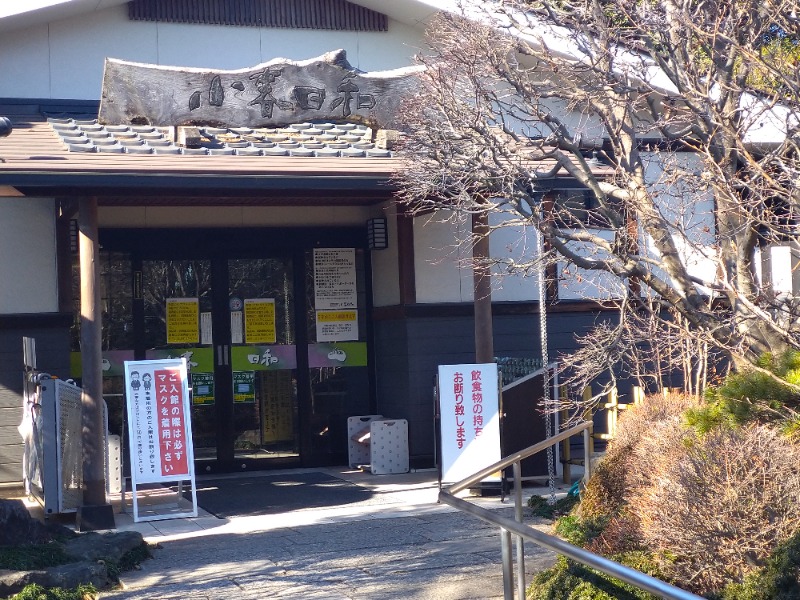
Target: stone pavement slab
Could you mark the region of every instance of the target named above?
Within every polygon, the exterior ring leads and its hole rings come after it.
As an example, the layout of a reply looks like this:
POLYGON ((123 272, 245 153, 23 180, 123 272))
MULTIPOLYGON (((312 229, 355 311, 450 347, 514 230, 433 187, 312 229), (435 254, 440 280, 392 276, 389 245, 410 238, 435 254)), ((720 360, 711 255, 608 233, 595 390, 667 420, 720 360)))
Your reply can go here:
MULTIPOLYGON (((362 480, 382 501, 353 510, 346 506, 257 517, 218 519, 206 517, 154 522, 148 540, 161 546, 140 570, 122 574, 123 589, 102 593, 102 600, 241 599, 279 598, 363 600, 380 599, 459 600, 503 598, 503 588, 499 531, 485 522, 435 502, 438 491, 434 473, 427 472, 383 479, 372 475, 362 480)), ((527 578, 554 563, 554 555, 528 542, 525 547, 527 578)), ((474 498, 476 503, 512 516, 511 504, 495 498, 474 498)), ((525 521, 546 529, 548 524, 528 517, 525 521)), ((359 482, 360 474, 339 474, 359 482)))

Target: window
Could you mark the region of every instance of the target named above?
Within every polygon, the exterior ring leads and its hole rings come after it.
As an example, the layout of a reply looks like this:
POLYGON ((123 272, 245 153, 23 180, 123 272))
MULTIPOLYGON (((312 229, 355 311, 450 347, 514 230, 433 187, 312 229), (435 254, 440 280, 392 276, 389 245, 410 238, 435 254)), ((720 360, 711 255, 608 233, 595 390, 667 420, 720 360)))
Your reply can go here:
MULTIPOLYGON (((574 189, 558 189, 552 190, 552 207, 554 220, 560 227, 571 228, 589 227, 603 229, 613 228, 607 211, 602 208, 596 198, 589 190, 578 188, 574 189)), ((612 210, 621 213, 621 208, 612 204, 612 210)))

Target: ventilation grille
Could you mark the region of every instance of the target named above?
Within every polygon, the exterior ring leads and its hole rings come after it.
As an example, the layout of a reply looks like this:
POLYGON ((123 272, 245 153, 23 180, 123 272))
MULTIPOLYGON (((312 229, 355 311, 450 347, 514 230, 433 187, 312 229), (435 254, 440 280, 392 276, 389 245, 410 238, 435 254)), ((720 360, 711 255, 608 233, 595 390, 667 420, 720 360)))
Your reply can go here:
POLYGON ((82 504, 83 499, 82 486, 82 471, 83 467, 82 444, 81 388, 66 383, 60 380, 55 380, 56 390, 56 399, 59 409, 59 441, 61 476, 61 512, 76 511, 82 504))
POLYGON ((386 15, 358 6, 344 0, 135 0, 128 3, 130 19, 150 21, 281 28, 360 31, 387 31, 388 25, 386 15))

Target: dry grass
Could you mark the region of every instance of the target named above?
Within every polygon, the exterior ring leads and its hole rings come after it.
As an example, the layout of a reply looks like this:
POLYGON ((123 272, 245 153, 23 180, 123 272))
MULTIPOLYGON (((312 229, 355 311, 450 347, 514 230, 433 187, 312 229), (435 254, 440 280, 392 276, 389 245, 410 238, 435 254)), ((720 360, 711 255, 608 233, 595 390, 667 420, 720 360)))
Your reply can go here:
POLYGON ((692 439, 685 438, 679 452, 659 453, 638 465, 650 469, 648 484, 639 488, 629 507, 639 521, 642 538, 647 547, 664 557, 662 568, 671 579, 683 582, 694 591, 703 594, 718 590, 729 581, 740 581, 745 574, 762 565, 776 545, 790 536, 800 527, 800 448, 769 428, 757 425, 734 430, 720 429, 692 439))

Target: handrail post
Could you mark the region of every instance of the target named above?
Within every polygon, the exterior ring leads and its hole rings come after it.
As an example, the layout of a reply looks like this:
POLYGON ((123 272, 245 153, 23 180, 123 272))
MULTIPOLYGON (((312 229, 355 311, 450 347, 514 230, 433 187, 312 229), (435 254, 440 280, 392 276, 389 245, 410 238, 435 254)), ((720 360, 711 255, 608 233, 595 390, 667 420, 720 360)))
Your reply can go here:
MULTIPOLYGON (((571 484, 571 457, 570 440, 566 439, 561 442, 562 481, 566 484, 571 484)), ((561 424, 566 423, 568 418, 568 413, 566 409, 561 409, 561 424)), ((562 392, 564 395, 566 398, 566 392, 562 392)))
POLYGON ((585 486, 587 485, 591 474, 592 446, 590 442, 593 440, 593 428, 591 425, 583 431, 584 447, 584 476, 583 481, 585 486))
POLYGON ((525 600, 524 540, 530 541, 580 563, 623 581, 666 600, 703 600, 703 598, 646 574, 571 544, 554 536, 546 534, 522 523, 521 461, 578 433, 583 433, 584 449, 584 484, 590 479, 592 470, 592 421, 586 422, 559 433, 488 466, 440 491, 439 501, 500 527, 504 596, 504 600, 514 600, 514 565, 512 535, 518 536, 518 586, 519 600, 525 600), (495 514, 490 510, 472 504, 454 494, 498 471, 512 466, 515 479, 515 519, 495 514))
MULTIPOLYGON (((592 389, 590 385, 583 389, 582 398, 582 402, 584 406, 588 406, 590 404, 592 397, 592 389)), ((583 417, 585 421, 593 423, 593 416, 591 411, 587 408, 584 413, 583 417)), ((594 435, 592 430, 592 434, 589 438, 589 452, 593 454, 594 439, 594 435)), ((586 440, 585 436, 583 440, 586 440)))
MULTIPOLYGON (((518 600, 525 600, 526 577, 525 570, 524 543, 522 536, 516 535, 517 565, 517 596, 518 600)), ((515 481, 515 515, 517 522, 523 523, 522 496, 522 488, 521 461, 517 460, 513 465, 513 470, 515 481)))
POLYGON ((501 527, 501 554, 503 573, 504 600, 514 600, 513 593, 514 583, 513 578, 513 574, 511 534, 507 529, 501 527))

